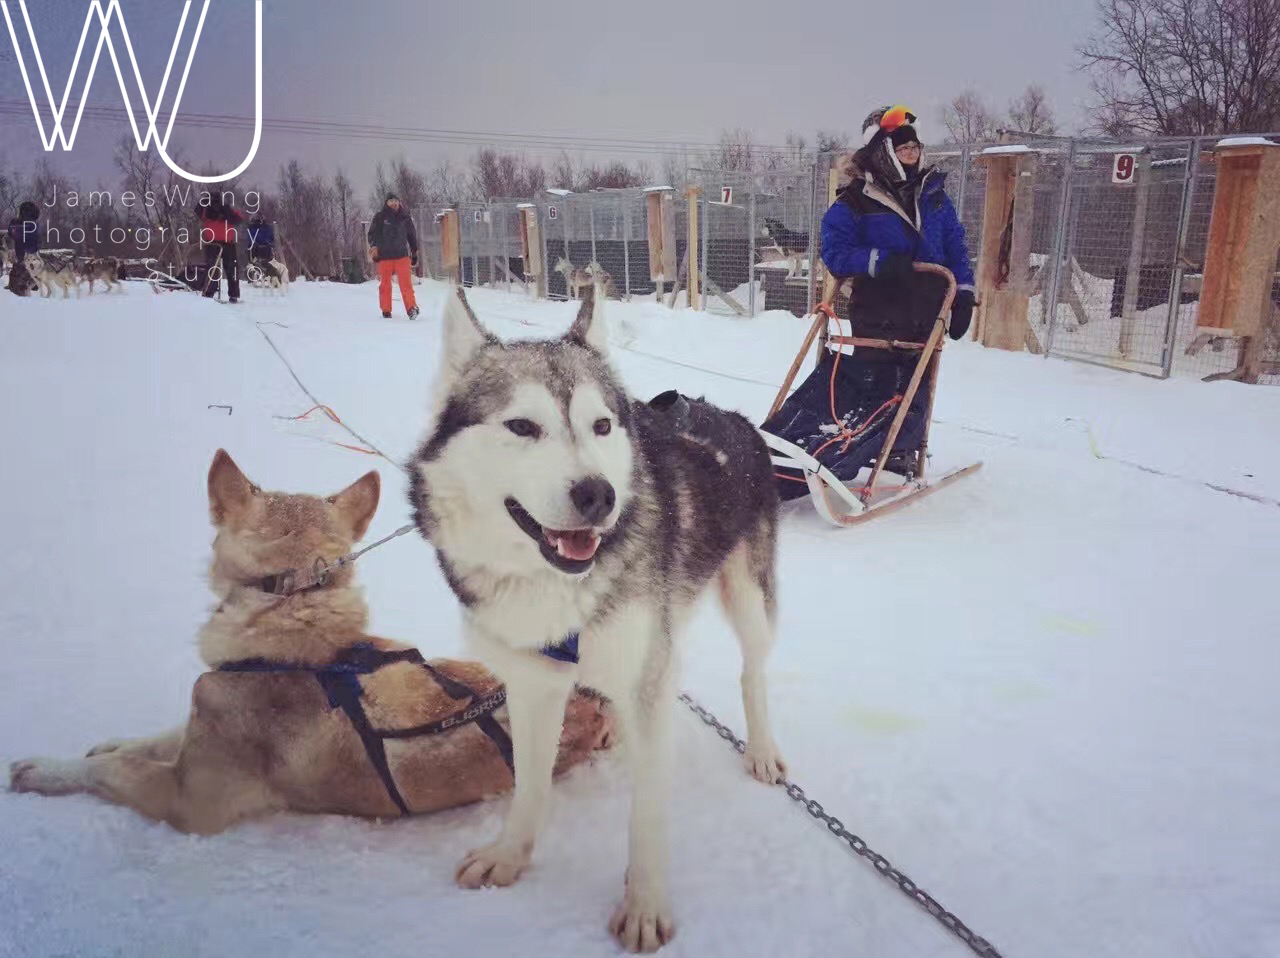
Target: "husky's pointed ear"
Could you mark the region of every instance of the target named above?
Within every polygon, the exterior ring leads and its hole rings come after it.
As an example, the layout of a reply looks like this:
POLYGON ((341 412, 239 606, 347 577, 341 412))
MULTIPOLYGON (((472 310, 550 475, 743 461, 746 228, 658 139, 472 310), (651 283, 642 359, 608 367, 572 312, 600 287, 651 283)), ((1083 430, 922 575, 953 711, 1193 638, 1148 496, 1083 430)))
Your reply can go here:
POLYGON ((604 353, 607 349, 607 331, 603 312, 605 299, 600 278, 593 275, 593 283, 585 292, 579 312, 565 338, 604 353))
POLYGON ((358 541, 364 537, 378 507, 380 496, 380 473, 374 469, 342 491, 326 499, 334 508, 340 519, 351 529, 353 541, 358 541))
POLYGON ((456 378, 476 350, 487 343, 495 341, 493 337, 482 328, 466 300, 461 287, 455 287, 446 300, 443 321, 443 344, 442 379, 449 380, 456 378))
POLYGON ((253 496, 260 491, 243 473, 224 449, 218 449, 210 468, 207 481, 210 515, 214 525, 220 527, 243 516, 253 496))

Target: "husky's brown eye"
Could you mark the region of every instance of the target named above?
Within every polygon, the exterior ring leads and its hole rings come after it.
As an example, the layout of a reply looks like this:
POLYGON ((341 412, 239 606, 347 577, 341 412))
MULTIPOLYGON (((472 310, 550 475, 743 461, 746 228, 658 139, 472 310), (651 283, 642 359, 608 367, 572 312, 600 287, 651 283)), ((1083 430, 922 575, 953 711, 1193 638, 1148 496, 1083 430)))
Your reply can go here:
POLYGON ((506 421, 504 424, 512 433, 520 437, 538 439, 541 434, 541 430, 539 426, 531 420, 523 418, 514 418, 506 421))
POLYGON ((593 429, 596 435, 601 436, 606 436, 610 434, 612 426, 611 420, 607 418, 600 418, 595 421, 593 425, 593 429))

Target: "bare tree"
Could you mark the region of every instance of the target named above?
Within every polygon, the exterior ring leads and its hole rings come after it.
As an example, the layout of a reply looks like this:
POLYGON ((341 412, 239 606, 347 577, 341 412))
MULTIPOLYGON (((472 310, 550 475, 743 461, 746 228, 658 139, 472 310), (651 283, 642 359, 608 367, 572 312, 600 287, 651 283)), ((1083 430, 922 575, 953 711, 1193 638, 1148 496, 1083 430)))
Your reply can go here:
POLYGON ((282 254, 292 258, 291 271, 300 265, 306 274, 338 275, 339 250, 342 236, 336 190, 319 175, 308 175, 296 160, 292 160, 280 170, 276 219, 281 228, 282 254))
POLYGON ((645 177, 622 162, 615 161, 603 166, 590 166, 582 169, 574 188, 576 192, 584 192, 597 189, 620 189, 644 185, 645 177))
MULTIPOLYGON (((169 257, 184 269, 189 259, 191 245, 180 240, 181 231, 191 222, 191 212, 186 203, 195 191, 192 184, 172 171, 155 152, 139 150, 135 139, 129 134, 120 139, 114 152, 114 162, 122 177, 121 184, 124 191, 132 193, 135 201, 125 212, 125 222, 137 226, 144 226, 151 231, 151 241, 142 255, 162 260, 169 257)), ((185 160, 175 157, 175 163, 186 168, 185 160)))
POLYGON ((355 198, 354 188, 344 170, 339 169, 334 178, 332 190, 337 213, 340 242, 339 254, 344 259, 354 258, 357 250, 363 247, 360 239, 362 212, 355 198))
POLYGON ((673 154, 666 154, 662 160, 662 183, 653 185, 666 185, 678 190, 683 189, 686 183, 687 175, 687 164, 684 157, 673 154))
POLYGON ((525 156, 487 148, 479 151, 474 158, 472 164, 474 194, 485 199, 504 197, 530 197, 546 188, 546 172, 540 163, 525 156))
POLYGON ((1052 135, 1058 132, 1053 112, 1043 88, 1035 83, 1028 86, 1021 96, 1010 102, 1008 124, 1012 129, 1022 133, 1038 135, 1052 135))
POLYGON ((9 170, 2 157, 0 157, 0 229, 15 215, 22 200, 23 188, 19 173, 15 170, 9 170))
POLYGON ((375 166, 375 186, 370 198, 370 207, 375 210, 381 209, 388 194, 395 193, 407 209, 416 210, 428 205, 428 193, 425 177, 409 165, 402 156, 392 161, 386 169, 380 161, 375 166))
POLYGON ((436 205, 453 206, 462 201, 473 198, 471 178, 467 172, 446 159, 437 165, 427 178, 427 194, 429 203, 436 205))
POLYGON ((1093 127, 1102 130, 1126 127, 1126 131, 1164 135, 1196 135, 1270 130, 1280 123, 1280 0, 1098 0, 1098 30, 1079 51, 1084 67, 1091 71, 1098 111, 1093 127))
POLYGON ((819 153, 831 153, 840 152, 848 148, 852 138, 845 132, 826 130, 818 130, 815 136, 815 150, 819 153))
POLYGON ((948 143, 977 143, 996 139, 996 118, 974 89, 966 89, 953 98, 942 111, 942 121, 948 132, 948 143))
POLYGON ((751 133, 744 129, 739 128, 721 132, 718 146, 708 159, 708 164, 719 170, 751 172, 756 168, 756 147, 751 133))
POLYGON ((566 151, 562 150, 553 163, 548 175, 550 185, 555 188, 572 190, 578 179, 578 173, 573 160, 566 151))

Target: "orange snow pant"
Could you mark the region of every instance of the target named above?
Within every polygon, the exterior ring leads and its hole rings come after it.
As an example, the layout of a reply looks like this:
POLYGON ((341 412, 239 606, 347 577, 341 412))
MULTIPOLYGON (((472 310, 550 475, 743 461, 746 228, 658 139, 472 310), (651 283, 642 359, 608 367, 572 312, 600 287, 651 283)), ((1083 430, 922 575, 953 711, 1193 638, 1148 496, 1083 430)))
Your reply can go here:
POLYGON ((398 259, 390 260, 383 259, 378 262, 378 268, 380 280, 379 293, 379 301, 382 312, 387 313, 392 311, 392 289, 391 284, 393 273, 397 280, 406 312, 411 310, 417 305, 412 283, 411 262, 410 257, 403 257, 398 259))

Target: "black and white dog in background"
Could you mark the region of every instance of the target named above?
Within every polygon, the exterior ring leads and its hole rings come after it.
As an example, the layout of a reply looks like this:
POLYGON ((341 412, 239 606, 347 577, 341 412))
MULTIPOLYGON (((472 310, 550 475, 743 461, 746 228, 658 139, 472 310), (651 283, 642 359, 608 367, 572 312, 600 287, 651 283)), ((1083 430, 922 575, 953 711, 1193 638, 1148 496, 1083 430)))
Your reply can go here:
POLYGON ((808 255, 810 233, 792 230, 776 219, 765 217, 760 232, 783 256, 789 259, 788 277, 797 276, 800 272, 801 260, 808 255))

